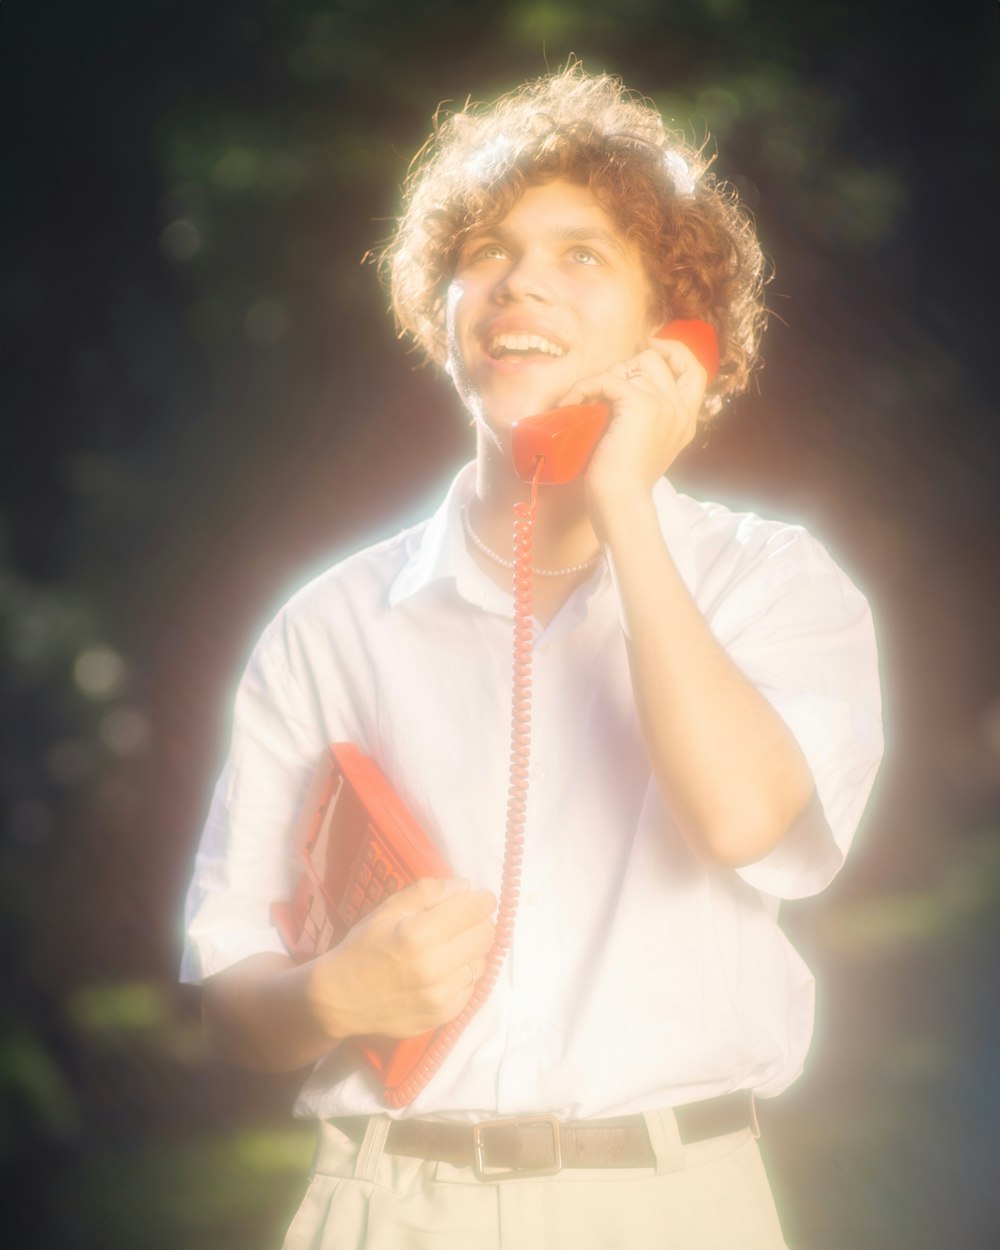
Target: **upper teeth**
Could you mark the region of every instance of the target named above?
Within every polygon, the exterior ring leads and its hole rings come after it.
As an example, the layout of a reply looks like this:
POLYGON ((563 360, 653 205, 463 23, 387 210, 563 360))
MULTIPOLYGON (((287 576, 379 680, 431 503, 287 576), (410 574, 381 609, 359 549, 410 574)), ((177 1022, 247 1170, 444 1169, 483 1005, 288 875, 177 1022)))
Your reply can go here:
POLYGON ((495 335, 489 342, 488 348, 492 354, 501 350, 528 351, 535 350, 558 357, 565 354, 564 349, 549 340, 535 334, 508 334, 495 335))

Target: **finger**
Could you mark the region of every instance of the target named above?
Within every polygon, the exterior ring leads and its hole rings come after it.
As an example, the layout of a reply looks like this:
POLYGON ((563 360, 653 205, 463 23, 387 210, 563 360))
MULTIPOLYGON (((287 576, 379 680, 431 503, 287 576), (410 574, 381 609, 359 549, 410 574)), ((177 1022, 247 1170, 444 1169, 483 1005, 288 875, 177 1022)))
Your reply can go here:
POLYGON ((441 899, 438 903, 421 911, 412 913, 405 922, 409 937, 413 940, 436 946, 443 945, 464 932, 479 925, 493 914, 497 906, 496 896, 489 890, 470 890, 441 899))
POLYGON ((459 995, 465 992, 471 992, 484 974, 487 966, 487 960, 485 955, 464 961, 448 972, 446 982, 449 992, 455 995, 459 995))
POLYGON ((609 371, 583 379, 575 384, 559 402, 559 407, 601 400, 611 402, 627 399, 635 394, 630 388, 632 384, 621 374, 609 371))
POLYGON ((415 1032, 441 1025, 457 1016, 471 997, 486 970, 487 960, 484 955, 434 972, 421 979, 419 990, 411 986, 412 1004, 411 1009, 415 1014, 413 1026, 406 1031, 400 1029, 392 1035, 409 1036, 415 1032))
POLYGON ((708 379, 707 372, 695 354, 687 345, 676 340, 654 338, 647 352, 662 358, 674 379, 677 391, 687 406, 697 410, 701 408, 708 379))
POLYGON ((662 392, 672 397, 677 397, 677 377, 672 367, 661 353, 652 349, 646 349, 637 355, 628 367, 638 372, 640 377, 652 383, 662 392))
POLYGON ((439 946, 436 953, 440 956, 442 970, 451 972, 466 965, 484 959, 495 942, 495 927, 491 920, 486 920, 461 932, 439 946))
POLYGON ((665 400, 673 407, 682 407, 682 400, 677 388, 676 381, 665 361, 653 352, 644 352, 632 359, 613 366, 611 372, 622 378, 632 390, 630 397, 634 397, 634 391, 638 390, 655 398, 659 405, 665 400))
POLYGON ((486 957, 495 940, 495 926, 491 920, 484 919, 444 939, 430 930, 426 923, 419 926, 415 923, 407 926, 405 932, 405 942, 419 964, 421 979, 435 985, 455 979, 456 971, 471 964, 476 965, 486 957))
POLYGON ((446 1004, 443 1014, 446 1021, 458 1015, 475 993, 476 986, 484 974, 486 967, 486 959, 480 959, 465 963, 450 976, 446 984, 444 1000, 446 1004))

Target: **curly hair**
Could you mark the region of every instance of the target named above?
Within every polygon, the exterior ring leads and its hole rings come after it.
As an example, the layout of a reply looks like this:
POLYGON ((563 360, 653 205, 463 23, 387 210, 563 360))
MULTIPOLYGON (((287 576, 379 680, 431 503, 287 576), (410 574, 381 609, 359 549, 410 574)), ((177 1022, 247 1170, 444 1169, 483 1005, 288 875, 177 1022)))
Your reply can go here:
POLYGON ((442 361, 445 350, 445 297, 464 240, 471 231, 503 220, 528 186, 562 179, 588 187, 626 240, 639 250, 652 286, 656 319, 698 318, 712 323, 719 337, 720 370, 705 399, 705 415, 716 413, 725 399, 747 388, 766 316, 763 301, 764 261, 751 220, 738 204, 734 190, 714 179, 702 154, 666 128, 657 110, 611 75, 587 75, 578 62, 502 96, 490 106, 467 103, 461 111, 445 116, 438 112, 433 133, 413 161, 404 188, 403 212, 395 234, 380 256, 400 334, 410 335, 432 360, 442 361))

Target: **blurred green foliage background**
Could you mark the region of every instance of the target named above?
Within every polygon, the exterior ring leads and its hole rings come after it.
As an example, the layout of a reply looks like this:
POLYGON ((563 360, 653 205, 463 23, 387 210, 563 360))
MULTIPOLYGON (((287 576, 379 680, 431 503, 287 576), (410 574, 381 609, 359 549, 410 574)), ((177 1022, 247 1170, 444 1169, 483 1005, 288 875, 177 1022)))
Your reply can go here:
POLYGON ((278 1244, 310 1158, 310 1132, 287 1117, 295 1082, 236 1073, 209 1060, 197 1029, 197 1003, 175 986, 180 902, 211 785, 222 758, 233 686, 257 631, 291 588, 336 556, 421 516, 469 450, 469 434, 449 392, 397 345, 366 250, 390 232, 401 180, 440 100, 488 97, 576 54, 655 99, 691 135, 718 145, 717 172, 740 188, 775 266, 761 382, 677 468, 682 489, 804 522, 827 542, 872 598, 882 642, 889 757, 852 861, 826 897, 787 909, 787 927, 819 977, 818 1035, 805 1077, 765 1115, 765 1141, 790 1244, 800 1250, 915 1250, 996 1245, 1000 1086, 997 1068, 1000 718, 996 560, 997 13, 992 3, 705 0, 428 0, 418 7, 386 0, 8 1, 3 6, 3 484, 0 571, 4 619, 4 838, 0 861, 4 974, 0 1042, 0 1146, 5 1174, 5 1227, 19 1246, 267 1249, 278 1244))

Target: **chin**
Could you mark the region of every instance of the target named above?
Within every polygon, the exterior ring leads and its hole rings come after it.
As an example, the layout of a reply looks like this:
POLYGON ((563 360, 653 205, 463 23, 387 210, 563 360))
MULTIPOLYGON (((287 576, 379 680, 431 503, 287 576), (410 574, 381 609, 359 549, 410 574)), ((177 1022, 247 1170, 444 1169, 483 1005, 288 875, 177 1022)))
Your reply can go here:
POLYGON ((481 415, 483 422, 492 428, 509 431, 515 422, 529 416, 545 411, 554 407, 563 391, 554 394, 551 388, 532 387, 524 389, 523 393, 486 396, 480 394, 477 398, 476 408, 481 415))

